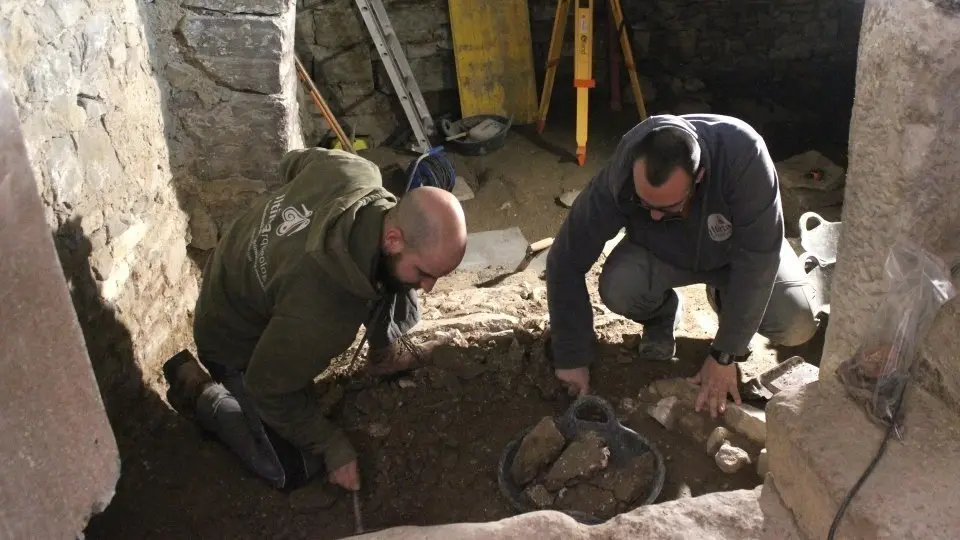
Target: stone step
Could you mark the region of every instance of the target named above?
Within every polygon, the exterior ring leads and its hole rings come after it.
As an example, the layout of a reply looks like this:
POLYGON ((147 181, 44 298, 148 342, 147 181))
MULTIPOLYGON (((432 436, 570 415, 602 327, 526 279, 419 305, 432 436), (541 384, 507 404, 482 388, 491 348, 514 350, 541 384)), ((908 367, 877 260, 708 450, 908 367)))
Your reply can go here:
MULTIPOLYGON (((821 386, 816 382, 801 388, 784 392, 775 397, 767 407, 770 475, 786 507, 792 512, 801 531, 811 538, 825 539, 840 503, 876 454, 885 430, 867 419, 865 411, 842 393, 821 386)), ((905 404, 905 436, 903 441, 891 440, 884 456, 848 507, 838 530, 837 539, 955 538, 960 527, 960 501, 954 495, 960 483, 960 424, 955 413, 922 389, 914 387, 909 390, 905 404)))

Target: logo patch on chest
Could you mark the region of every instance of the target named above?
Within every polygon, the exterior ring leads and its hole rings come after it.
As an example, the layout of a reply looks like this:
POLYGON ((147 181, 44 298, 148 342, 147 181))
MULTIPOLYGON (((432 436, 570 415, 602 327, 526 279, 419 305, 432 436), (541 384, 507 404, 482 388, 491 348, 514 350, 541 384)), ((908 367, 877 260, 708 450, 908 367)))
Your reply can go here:
POLYGON ((310 218, 314 213, 302 204, 300 209, 289 207, 285 208, 281 214, 283 221, 277 229, 277 236, 289 236, 302 230, 310 224, 310 218))
POLYGON ((712 240, 716 242, 722 242, 727 240, 732 236, 733 228, 731 223, 726 217, 721 214, 710 214, 708 217, 707 223, 709 235, 712 240))

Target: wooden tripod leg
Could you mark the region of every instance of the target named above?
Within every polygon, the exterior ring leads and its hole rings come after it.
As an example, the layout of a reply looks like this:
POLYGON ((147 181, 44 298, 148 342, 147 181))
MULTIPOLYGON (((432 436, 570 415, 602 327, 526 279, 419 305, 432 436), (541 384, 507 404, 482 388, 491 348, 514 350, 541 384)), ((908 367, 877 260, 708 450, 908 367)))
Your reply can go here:
POLYGON ((636 70, 634 58, 627 30, 624 26, 624 19, 621 7, 620 0, 610 0, 611 9, 614 16, 614 22, 617 28, 623 56, 623 63, 629 74, 631 85, 635 100, 639 116, 641 121, 647 119, 647 113, 638 77, 636 70))
POLYGON ((592 76, 593 28, 593 0, 576 0, 577 4, 575 14, 575 44, 574 83, 577 95, 577 118, 576 122, 577 160, 581 166, 585 163, 588 132, 589 89, 595 87, 595 81, 592 76))
POLYGON ((333 130, 344 150, 354 154, 356 153, 351 140, 345 133, 326 102, 310 77, 298 56, 295 56, 296 69, 301 80, 306 83, 314 101, 324 118, 333 130))
POLYGON ((545 77, 539 106, 537 126, 538 133, 542 133, 544 128, 555 79, 556 69, 561 54, 567 18, 569 14, 570 0, 558 0, 546 66, 545 77))

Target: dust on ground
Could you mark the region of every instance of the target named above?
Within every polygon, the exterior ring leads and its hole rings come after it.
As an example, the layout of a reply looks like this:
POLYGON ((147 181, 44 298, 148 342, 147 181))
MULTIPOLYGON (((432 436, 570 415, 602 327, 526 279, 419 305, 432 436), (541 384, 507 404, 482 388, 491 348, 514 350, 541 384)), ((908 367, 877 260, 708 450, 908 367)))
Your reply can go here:
MULTIPOLYGON (((516 323, 499 330, 479 328, 461 333, 430 365, 401 377, 371 379, 348 372, 342 365, 319 385, 328 391, 331 416, 343 426, 360 453, 364 522, 368 530, 397 526, 492 520, 515 514, 497 488, 496 466, 505 445, 545 416, 563 414, 572 402, 553 377, 544 347, 546 319, 545 285, 536 273, 529 271, 508 277, 496 290, 471 288, 491 276, 458 272, 422 298, 425 321, 485 311, 516 317, 516 323)), ((133 399, 122 426, 115 425, 123 459, 117 494, 105 512, 93 518, 85 533, 88 538, 340 538, 354 533, 350 498, 320 478, 291 493, 277 492, 246 470, 224 446, 166 408, 153 396, 148 408, 133 399)), ((602 260, 587 277, 597 324, 597 357, 592 369, 592 390, 617 408, 621 422, 654 442, 666 460, 666 481, 657 502, 717 491, 756 487, 761 481, 751 467, 732 474, 721 473, 701 442, 680 430, 667 431, 645 412, 646 405, 656 401, 646 389, 654 379, 694 375, 708 350, 717 322, 700 286, 685 287, 686 306, 678 339, 677 364, 651 364, 640 361, 623 346, 638 335, 642 327, 609 312, 599 300, 595 286, 602 260)), ((455 159, 468 165, 457 170, 474 171, 471 183, 477 198, 464 204, 471 232, 519 225, 529 241, 554 235, 567 212, 553 201, 562 191, 581 188, 600 167, 626 129, 621 126, 605 132, 617 135, 591 134, 587 165, 581 168, 570 158, 574 140, 570 131, 547 132, 544 143, 520 133, 511 133, 504 148, 486 157, 455 159)), ((823 332, 807 346, 796 350, 776 350, 757 337, 754 357, 742 367, 745 379, 796 353, 817 363, 823 332)), ((159 372, 148 374, 155 393, 164 392, 159 372)), ((390 152, 374 151, 382 165, 390 152)), ((701 413, 705 425, 716 423, 701 413)))

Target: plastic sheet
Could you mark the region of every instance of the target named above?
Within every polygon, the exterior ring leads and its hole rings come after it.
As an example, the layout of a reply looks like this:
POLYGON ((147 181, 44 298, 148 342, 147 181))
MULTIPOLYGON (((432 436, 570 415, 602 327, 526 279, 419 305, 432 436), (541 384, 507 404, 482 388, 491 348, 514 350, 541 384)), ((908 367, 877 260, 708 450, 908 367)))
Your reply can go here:
POLYGON ((842 362, 837 373, 847 392, 864 406, 871 419, 883 425, 893 426, 899 436, 902 431, 902 409, 899 405, 921 343, 941 307, 956 295, 951 279, 950 268, 941 259, 909 241, 900 241, 891 248, 884 267, 886 291, 883 302, 874 313, 869 329, 853 357, 842 362))

